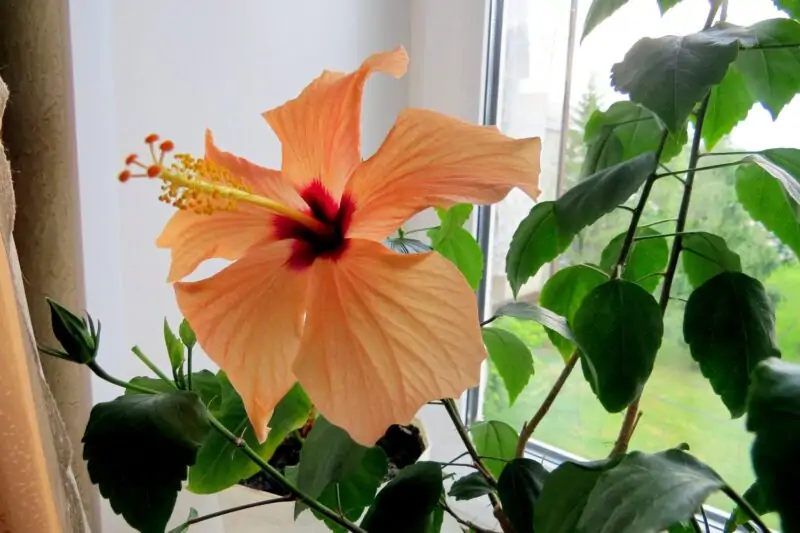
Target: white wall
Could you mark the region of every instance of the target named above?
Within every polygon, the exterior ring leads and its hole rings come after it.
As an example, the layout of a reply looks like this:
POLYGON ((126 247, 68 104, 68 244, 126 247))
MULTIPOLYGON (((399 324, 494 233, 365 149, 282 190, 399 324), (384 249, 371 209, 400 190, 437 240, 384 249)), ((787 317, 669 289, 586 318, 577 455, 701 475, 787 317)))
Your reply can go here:
MULTIPOLYGON (((285 1, 281 0, 70 0, 82 215, 88 309, 103 322, 101 362, 110 373, 126 379, 147 372, 127 350, 136 343, 161 365, 166 365, 161 327, 165 315, 174 324, 180 320, 171 289, 165 282, 169 253, 155 248, 154 241, 173 210, 157 201, 157 184, 137 182, 121 185, 115 179, 126 153, 142 150, 144 136, 154 131, 175 141, 178 150, 201 154, 204 128, 211 127, 220 146, 276 169, 280 166, 279 144, 259 113, 294 96, 324 68, 352 70, 369 54, 404 44, 413 58, 408 77, 399 81, 378 75, 369 82, 364 103, 363 140, 365 155, 376 149, 400 109, 408 105, 427 106, 477 122, 480 115, 485 19, 485 0, 336 0, 285 1)), ((447 461, 462 451, 440 407, 422 413, 431 440, 433 459, 447 461)), ((191 504, 203 514, 219 509, 219 499, 181 494, 174 522, 180 522, 191 504)), ((98 380, 93 383, 94 401, 106 401, 120 394, 116 388, 98 380)), ((130 531, 104 504, 103 519, 105 533, 130 531)), ((191 531, 223 533, 222 521, 209 521, 191 531)), ((208 275, 220 266, 214 264, 202 266, 198 275, 208 275)))

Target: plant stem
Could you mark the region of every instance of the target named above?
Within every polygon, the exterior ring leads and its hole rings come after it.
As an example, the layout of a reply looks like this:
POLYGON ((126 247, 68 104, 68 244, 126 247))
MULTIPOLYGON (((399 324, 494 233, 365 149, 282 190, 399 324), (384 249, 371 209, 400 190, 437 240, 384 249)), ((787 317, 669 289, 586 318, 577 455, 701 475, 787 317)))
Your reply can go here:
POLYGON ((476 469, 477 471, 477 467, 473 464, 468 463, 448 462, 450 463, 440 463, 440 464, 443 468, 448 466, 455 467, 462 467, 476 469))
MULTIPOLYGON (((208 411, 207 416, 210 425, 220 433, 246 455, 252 461, 268 474, 294 496, 290 498, 298 500, 341 526, 352 533, 368 533, 361 528, 306 494, 291 483, 272 466, 261 458, 245 441, 231 432, 208 411)), ((159 394, 159 392, 148 388, 125 382, 106 373, 96 362, 92 361, 86 365, 99 377, 111 383, 124 388, 147 394, 159 394)), ((215 514, 215 516, 248 507, 248 506, 231 509, 215 514)), ((207 519, 213 517, 209 515, 202 519, 207 519)), ((249 503, 249 507, 257 506, 249 503)), ((264 501, 258 504, 266 504, 264 501)))
POLYGON ((425 232, 436 229, 437 229, 441 226, 436 226, 432 227, 428 227, 422 228, 406 231, 405 230, 404 235, 411 235, 416 233, 425 232))
POLYGON ((182 524, 183 527, 187 527, 204 521, 247 509, 278 503, 295 501, 293 496, 283 496, 250 503, 237 506, 221 510, 216 512, 190 519, 182 524))
MULTIPOLYGON (((682 246, 682 237, 685 227, 697 164, 699 157, 700 144, 702 139, 702 129, 710 97, 709 93, 703 99, 698 109, 689 162, 689 170, 686 176, 683 195, 676 223, 675 231, 676 235, 673 241, 667 268, 664 276, 659 303, 663 318, 670 299, 670 293, 676 270, 682 246)), ((639 419, 639 407, 641 396, 641 391, 628 407, 619 431, 617 439, 611 452, 612 457, 626 453, 639 419)), ((708 29, 712 24, 720 6, 720 2, 713 2, 703 28, 708 29)), ((621 255, 621 261, 625 259, 621 255)), ((629 229, 629 236, 632 236, 629 229)))
POLYGON ((731 487, 726 485, 722 490, 729 498, 737 504, 739 508, 743 510, 758 527, 761 528, 764 533, 769 533, 771 530, 762 520, 759 515, 748 502, 731 487))
POLYGON ((169 383, 176 388, 178 388, 174 381, 169 379, 164 372, 159 369, 141 350, 138 346, 135 346, 130 349, 140 360, 144 364, 152 371, 161 379, 169 383))
POLYGON ((698 233, 697 231, 684 231, 680 232, 665 233, 654 235, 648 235, 638 236, 633 239, 637 241, 652 239, 657 238, 684 236, 698 233))
POLYGON ((659 225, 665 223, 673 222, 677 220, 677 218, 667 218, 669 219, 664 219, 654 222, 646 224, 641 225, 640 228, 645 228, 654 226, 659 225))
POLYGON ((492 530, 485 529, 472 522, 462 518, 453 511, 443 499, 440 503, 441 508, 455 519, 459 524, 469 528, 470 531, 474 531, 476 533, 497 533, 492 530))
POLYGON ((701 515, 703 518, 704 523, 705 533, 710 533, 710 526, 709 524, 707 515, 703 506, 701 504, 700 509, 701 515))
POLYGON ((694 533, 702 533, 702 531, 695 517, 693 515, 689 520, 691 526, 694 533))
POLYGON ((499 318, 499 316, 497 315, 493 315, 487 319, 480 322, 480 326, 482 327, 492 323, 493 322, 499 318))
POLYGON ((211 426, 219 432, 247 456, 252 461, 273 478, 297 499, 309 507, 353 533, 367 533, 366 531, 306 494, 291 483, 276 469, 268 463, 242 439, 231 432, 209 412, 208 417, 211 426))
MULTIPOLYGON (((648 198, 654 183, 658 166, 658 162, 655 167, 646 180, 636 207, 632 211, 632 215, 617 261, 612 270, 612 279, 616 279, 621 275, 622 269, 626 261, 631 248, 638 225, 648 198)), ((668 135, 666 128, 662 134, 658 148, 656 152, 656 163, 660 160, 668 135)))
POLYGON ((737 166, 745 163, 741 160, 738 161, 718 164, 686 169, 684 170, 668 172, 661 173, 657 175, 657 179, 658 178, 669 176, 675 176, 686 173, 693 172, 709 170, 719 168, 723 168, 733 166, 737 166))
POLYGON ((146 394, 159 394, 159 392, 152 389, 123 381, 110 375, 98 365, 96 361, 92 361, 86 364, 92 371, 96 375, 100 378, 110 383, 129 390, 146 394))
POLYGON ((188 390, 192 390, 192 366, 193 350, 193 346, 187 346, 187 375, 186 377, 188 390))
POLYGON ((759 45, 751 47, 740 47, 740 51, 760 50, 769 49, 794 48, 800 47, 800 43, 788 43, 784 44, 759 45))
POLYGON ((475 464, 476 468, 482 473, 491 486, 496 487, 498 482, 486 467, 471 440, 467 429, 463 422, 453 399, 447 398, 442 400, 443 404, 461 439, 465 447, 467 452, 470 456, 475 464))
POLYGON ((572 354, 559 375, 548 394, 537 411, 528 422, 524 424, 523 429, 517 442, 516 456, 520 458, 523 457, 526 446, 534 431, 538 425, 548 412, 564 385, 575 366, 579 357, 577 348, 572 354))
POLYGON ((689 164, 691 170, 687 173, 683 196, 681 202, 675 228, 675 238, 673 242, 660 299, 660 304, 663 314, 666 310, 679 258, 682 248, 682 241, 688 215, 696 169, 702 136, 702 130, 709 101, 711 95, 707 95, 700 105, 697 116, 694 137, 692 143, 689 164))
POLYGON ((465 456, 469 454, 466 450, 448 462, 442 464, 442 467, 444 467, 455 464, 458 461, 465 456))
POLYGON ((723 152, 710 152, 697 155, 701 158, 716 156, 745 156, 758 154, 760 152, 750 151, 727 151, 723 152))
POLYGON ((653 277, 662 276, 666 275, 662 272, 655 272, 650 274, 649 274, 642 277, 633 281, 636 283, 639 284, 644 281, 653 277))
MULTIPOLYGON (((447 398, 442 400, 447 412, 476 468, 483 476, 492 487, 497 487, 497 481, 492 474, 486 467, 474 446, 453 399, 447 398)), ((487 495, 491 503, 493 510, 493 514, 498 521, 504 533, 515 533, 503 511, 499 500, 497 496, 493 491, 487 495)))

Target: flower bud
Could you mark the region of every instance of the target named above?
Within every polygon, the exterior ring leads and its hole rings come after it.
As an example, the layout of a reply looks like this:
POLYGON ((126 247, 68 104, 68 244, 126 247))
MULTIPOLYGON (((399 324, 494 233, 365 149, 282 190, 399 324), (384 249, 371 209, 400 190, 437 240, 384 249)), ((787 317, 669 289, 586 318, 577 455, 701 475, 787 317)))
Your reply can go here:
POLYGON ((40 347, 41 351, 47 354, 80 364, 86 364, 94 360, 98 350, 100 329, 99 324, 96 329, 91 317, 87 313, 86 318, 80 318, 53 300, 46 298, 51 311, 51 327, 54 335, 61 345, 63 350, 40 347))

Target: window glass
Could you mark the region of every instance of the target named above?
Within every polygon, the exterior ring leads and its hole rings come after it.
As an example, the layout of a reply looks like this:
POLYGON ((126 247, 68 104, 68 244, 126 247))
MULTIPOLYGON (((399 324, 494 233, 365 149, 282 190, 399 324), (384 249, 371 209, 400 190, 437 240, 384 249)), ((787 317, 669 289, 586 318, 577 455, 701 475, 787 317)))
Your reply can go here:
MULTIPOLYGON (((571 73, 567 72, 571 1, 506 0, 502 36, 502 58, 498 126, 511 137, 540 136, 543 141, 542 200, 550 200, 577 182, 584 155, 583 128, 592 112, 625 97, 614 92, 609 83, 610 67, 641 37, 691 33, 701 28, 708 9, 707 2, 683 1, 661 18, 655 1, 630 2, 597 28, 581 45, 577 42, 591 0, 577 1, 576 42, 571 73), (568 114, 563 111, 568 86, 568 114)), ((690 356, 682 337, 683 301, 691 291, 685 276, 679 272, 673 287, 662 346, 654 372, 642 396, 642 414, 631 447, 651 452, 688 442, 694 454, 714 467, 737 491, 744 491, 753 481, 749 456, 751 437, 744 429, 744 418, 733 420, 690 356)), ((794 255, 747 215, 735 199, 733 167, 704 172, 696 177, 688 229, 702 229, 723 236, 731 249, 742 255, 743 271, 764 281, 777 307, 777 339, 785 358, 800 360, 800 311, 788 303, 800 294, 800 268, 794 255)), ((623 416, 605 413, 584 379, 580 369, 575 370, 546 418, 533 435, 536 440, 578 456, 593 459, 606 457, 613 444, 623 416)), ((503 318, 493 324, 513 331, 530 347, 535 359, 535 375, 512 407, 500 380, 490 366, 482 396, 483 417, 503 419, 518 428, 536 411, 561 370, 564 362, 539 325, 503 318)), ((800 104, 796 101, 786 107, 776 122, 758 103, 733 132, 716 146, 714 151, 755 150, 771 147, 799 147, 800 104)), ((493 211, 488 301, 494 309, 513 298, 505 278, 505 256, 515 228, 534 203, 516 191, 493 211)), ((630 214, 617 210, 583 232, 557 264, 546 266, 522 289, 519 299, 536 302, 544 282, 558 268, 582 262, 598 263, 602 249, 617 234, 626 230, 630 214)), ((667 178, 657 181, 641 224, 676 217, 682 191, 679 181, 667 178)), ((766 18, 781 16, 769 0, 753 0, 749 2, 731 2, 727 21, 745 25, 766 18)), ((687 168, 689 144, 668 166, 675 171, 687 168)), ((708 501, 727 510, 731 506, 722 495, 708 501)), ((674 231, 671 223, 659 228, 664 232, 674 231)))

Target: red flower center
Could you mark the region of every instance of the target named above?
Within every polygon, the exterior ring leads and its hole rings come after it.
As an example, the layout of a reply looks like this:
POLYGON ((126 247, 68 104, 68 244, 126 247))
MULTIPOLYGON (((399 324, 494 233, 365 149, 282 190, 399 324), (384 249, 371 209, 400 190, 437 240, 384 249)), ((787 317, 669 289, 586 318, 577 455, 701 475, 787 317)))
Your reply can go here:
POLYGON ((273 220, 277 239, 294 239, 292 253, 287 264, 293 269, 303 269, 308 267, 318 258, 337 259, 343 254, 347 247, 346 235, 355 206, 348 195, 344 195, 338 203, 320 181, 313 181, 299 193, 308 206, 304 213, 314 218, 323 224, 326 229, 319 231, 312 229, 286 217, 278 216, 273 220))

